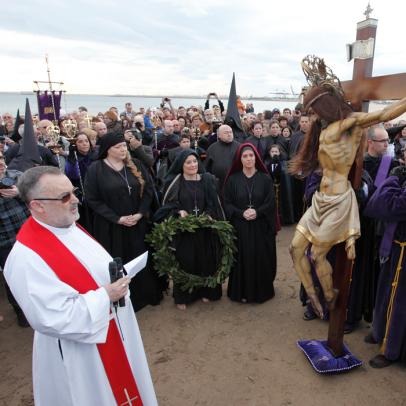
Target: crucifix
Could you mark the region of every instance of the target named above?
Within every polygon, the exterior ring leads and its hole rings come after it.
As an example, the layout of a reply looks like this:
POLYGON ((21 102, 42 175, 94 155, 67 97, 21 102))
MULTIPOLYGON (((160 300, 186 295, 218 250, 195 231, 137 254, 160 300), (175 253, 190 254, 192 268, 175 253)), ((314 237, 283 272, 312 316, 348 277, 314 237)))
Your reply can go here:
MULTIPOLYGON (((400 99, 406 95, 406 73, 393 74, 373 77, 372 72, 377 23, 376 19, 370 18, 371 8, 369 2, 365 13, 366 19, 357 24, 357 34, 355 43, 347 47, 350 59, 354 58, 353 80, 341 82, 346 98, 350 102, 355 111, 368 111, 369 100, 393 100, 400 99)), ((347 259, 344 244, 340 244, 337 248, 336 261, 333 274, 334 286, 341 293, 338 297, 335 309, 330 312, 329 330, 327 343, 333 354, 337 357, 341 356, 344 351, 343 344, 344 326, 346 319, 347 304, 350 286, 352 267, 352 262, 347 259)), ((360 185, 363 165, 362 161, 355 161, 349 177, 355 191, 360 185)))
POLYGON ((192 210, 197 218, 198 214, 199 215, 200 210, 196 205, 195 208, 192 210))
POLYGON ((90 116, 86 113, 86 114, 83 118, 86 123, 86 124, 88 128, 92 128, 91 121, 91 120, 90 116))
POLYGON ((368 5, 364 13, 365 17, 366 15, 366 19, 367 21, 370 17, 370 13, 371 14, 373 10, 370 6, 370 4, 368 1, 368 5))
POLYGON ((124 393, 127 401, 123 403, 120 404, 120 406, 127 406, 125 405, 132 406, 136 404, 132 402, 140 398, 137 397, 139 396, 135 396, 132 398, 130 398, 130 396, 126 388, 124 388, 124 393))

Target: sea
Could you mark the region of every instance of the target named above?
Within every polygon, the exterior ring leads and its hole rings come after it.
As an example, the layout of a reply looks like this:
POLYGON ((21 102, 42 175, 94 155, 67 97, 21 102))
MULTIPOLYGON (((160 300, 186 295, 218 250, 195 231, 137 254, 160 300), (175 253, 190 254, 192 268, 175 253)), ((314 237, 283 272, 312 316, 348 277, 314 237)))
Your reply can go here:
MULTIPOLYGON (((135 111, 141 107, 148 108, 159 107, 163 96, 100 95, 74 94, 65 93, 62 98, 61 107, 64 111, 69 113, 78 109, 79 106, 86 106, 90 115, 95 115, 100 112, 105 112, 111 107, 117 107, 120 113, 125 110, 125 103, 131 102, 135 111)), ((9 113, 15 116, 18 108, 23 115, 25 108, 25 101, 28 97, 32 114, 38 113, 36 94, 32 92, 0 92, 0 114, 9 113)), ((282 111, 286 107, 294 109, 299 100, 294 97, 290 98, 242 98, 243 104, 253 103, 254 109, 256 113, 277 108, 282 111)), ((203 107, 205 102, 205 96, 190 96, 186 97, 172 96, 165 96, 170 98, 174 108, 181 106, 187 107, 194 106, 199 106, 203 107)), ((369 104, 369 111, 375 111, 384 108, 387 104, 391 104, 391 101, 371 101, 369 104)), ((392 121, 396 122, 401 119, 406 120, 406 112, 403 115, 392 121)), ((227 109, 228 98, 220 98, 227 109)), ((214 98, 210 100, 210 107, 217 102, 214 98)))
MULTIPOLYGON (((62 97, 61 108, 68 113, 77 110, 79 106, 86 106, 90 115, 95 115, 99 112, 105 112, 111 107, 117 107, 120 112, 125 111, 125 103, 131 102, 135 111, 142 107, 159 107, 163 97, 155 96, 144 96, 100 95, 86 95, 65 93, 62 97)), ((36 94, 27 92, 0 92, 0 114, 7 112, 15 115, 18 108, 21 114, 25 109, 25 99, 29 98, 30 107, 33 114, 38 113, 36 94)), ((254 104, 255 112, 261 112, 265 110, 271 110, 278 107, 281 111, 286 107, 294 109, 299 100, 295 99, 284 100, 254 99, 241 99, 245 104, 249 102, 254 104)), ((180 106, 188 107, 193 106, 204 106, 205 100, 205 96, 200 97, 196 96, 185 97, 170 96, 173 107, 176 108, 180 106)), ((227 97, 221 100, 227 109, 227 97)), ((216 104, 217 100, 211 99, 210 105, 216 104)))

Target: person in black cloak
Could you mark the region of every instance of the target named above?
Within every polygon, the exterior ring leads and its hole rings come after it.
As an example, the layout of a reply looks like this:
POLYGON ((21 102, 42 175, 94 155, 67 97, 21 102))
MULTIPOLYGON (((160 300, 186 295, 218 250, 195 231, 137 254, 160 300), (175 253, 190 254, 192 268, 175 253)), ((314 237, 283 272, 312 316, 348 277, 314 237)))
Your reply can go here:
POLYGON ((232 83, 231 84, 226 115, 224 119, 224 124, 228 125, 232 128, 234 136, 235 141, 242 143, 248 137, 244 130, 241 121, 240 116, 237 105, 237 98, 235 80, 235 74, 233 73, 232 83))
MULTIPOLYGON (((149 213, 152 197, 152 189, 139 163, 135 164, 130 158, 124 136, 117 134, 111 133, 101 138, 98 160, 88 168, 85 180, 85 192, 87 201, 94 214, 93 227, 93 235, 113 257, 121 257, 124 264, 128 262, 148 249, 144 241, 148 228, 147 218, 149 213)), ((154 305, 158 304, 162 298, 162 293, 157 275, 148 266, 133 278, 129 286, 134 310, 137 311, 149 304, 154 305)))
POLYGON ((73 144, 69 146, 69 153, 66 162, 65 169, 65 173, 77 190, 76 195, 80 203, 78 207, 80 216, 78 223, 82 225, 91 235, 92 233, 93 217, 92 212, 88 205, 84 188, 84 182, 88 167, 97 159, 97 153, 92 145, 88 136, 83 133, 79 133, 75 138, 73 144))
POLYGON ((231 166, 236 152, 240 144, 234 140, 233 132, 230 126, 226 125, 221 125, 217 131, 218 136, 218 140, 208 148, 206 158, 204 163, 206 171, 212 173, 219 181, 219 187, 221 191, 223 189, 224 181, 231 166))
POLYGON ((292 198, 292 188, 291 179, 288 173, 286 160, 283 159, 279 145, 275 144, 270 147, 268 156, 264 162, 268 171, 272 177, 275 189, 278 214, 282 225, 294 224, 294 212, 292 198))
MULTIPOLYGON (((185 217, 191 215, 201 215, 205 214, 217 220, 226 220, 217 192, 217 185, 214 175, 205 172, 195 151, 188 149, 180 153, 171 166, 166 178, 164 189, 164 195, 162 207, 157 212, 154 219, 159 221, 170 216, 176 216, 185 217)), ((187 273, 204 276, 209 276, 215 273, 221 259, 221 248, 219 239, 216 233, 210 229, 199 229, 194 233, 179 233, 174 240, 176 256, 181 268, 187 273)), ((175 303, 180 310, 186 310, 186 305, 200 299, 204 302, 219 300, 222 294, 222 285, 212 288, 205 287, 184 292, 174 283, 173 292, 175 303)))
POLYGON ((260 121, 254 121, 251 126, 251 131, 252 135, 247 138, 245 142, 252 144, 257 150, 262 160, 264 161, 268 158, 268 154, 272 144, 272 140, 268 137, 264 137, 264 132, 263 123, 260 121))
POLYGON ((226 179, 224 189, 224 201, 227 218, 235 228, 237 235, 237 258, 229 278, 228 289, 228 295, 231 300, 243 302, 253 302, 262 303, 272 298, 275 294, 273 284, 276 273, 275 221, 276 217, 275 197, 273 183, 256 149, 250 144, 241 144, 235 155, 234 161, 226 179))
POLYGON ((12 135, 9 137, 16 143, 20 141, 22 137, 21 136, 18 131, 19 126, 22 124, 24 124, 24 120, 20 117, 19 109, 18 108, 14 124, 14 127, 12 135))
POLYGON ((51 152, 48 148, 38 145, 37 138, 35 134, 33 124, 29 102, 27 97, 26 101, 25 120, 23 136, 20 144, 16 144, 10 147, 5 154, 5 159, 9 170, 17 170, 23 172, 35 166, 42 165, 58 166, 58 165, 51 152))

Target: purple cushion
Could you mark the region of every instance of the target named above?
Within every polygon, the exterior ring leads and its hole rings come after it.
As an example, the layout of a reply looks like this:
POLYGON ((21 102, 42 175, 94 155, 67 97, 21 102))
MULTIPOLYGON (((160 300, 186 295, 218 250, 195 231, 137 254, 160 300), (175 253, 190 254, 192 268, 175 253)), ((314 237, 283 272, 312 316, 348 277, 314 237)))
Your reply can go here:
POLYGON ((319 340, 301 340, 297 342, 298 347, 303 351, 313 367, 317 372, 322 374, 329 373, 339 373, 347 371, 359 366, 363 363, 352 354, 344 343, 344 352, 343 356, 335 358, 328 349, 326 340, 323 341, 319 340))

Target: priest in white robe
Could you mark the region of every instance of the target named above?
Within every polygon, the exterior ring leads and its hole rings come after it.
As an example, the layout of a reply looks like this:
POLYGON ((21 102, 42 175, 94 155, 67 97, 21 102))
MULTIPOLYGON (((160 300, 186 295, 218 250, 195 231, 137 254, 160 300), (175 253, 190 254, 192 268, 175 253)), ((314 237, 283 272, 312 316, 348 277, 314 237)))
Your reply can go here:
POLYGON ((46 167, 35 167, 25 172, 21 177, 18 185, 20 196, 28 205, 32 216, 22 227, 6 263, 4 274, 12 292, 35 332, 33 354, 33 376, 34 398, 36 406, 65 406, 158 405, 140 333, 128 293, 129 277, 124 277, 111 284, 108 268, 111 257, 102 246, 74 223, 78 219, 77 200, 69 179, 56 168, 46 167), (125 307, 117 307, 111 304, 125 297, 125 307))

